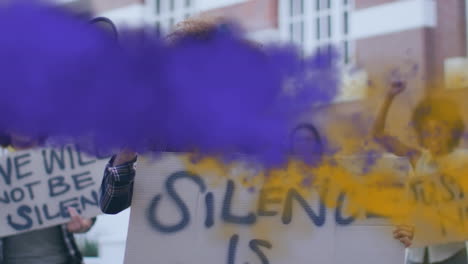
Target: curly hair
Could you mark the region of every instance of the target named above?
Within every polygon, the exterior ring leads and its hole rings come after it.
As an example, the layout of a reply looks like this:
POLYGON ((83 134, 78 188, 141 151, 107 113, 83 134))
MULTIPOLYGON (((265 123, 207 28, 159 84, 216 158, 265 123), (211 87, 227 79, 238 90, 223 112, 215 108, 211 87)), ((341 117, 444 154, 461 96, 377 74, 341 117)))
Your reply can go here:
POLYGON ((176 42, 184 38, 188 37, 197 39, 202 40, 207 40, 216 32, 217 28, 217 24, 213 21, 198 19, 188 19, 177 24, 175 30, 169 34, 167 38, 171 41, 176 42))
POLYGON ((420 102, 413 111, 411 119, 418 136, 418 139, 421 144, 423 133, 423 127, 426 122, 430 120, 437 120, 445 123, 451 131, 452 136, 447 144, 450 150, 456 148, 459 144, 465 130, 465 126, 457 104, 452 100, 445 98, 427 97, 420 102))
MULTIPOLYGON (((202 41, 208 41, 218 34, 223 32, 228 33, 238 33, 239 29, 236 24, 224 18, 212 19, 207 19, 193 18, 181 22, 177 24, 175 30, 167 36, 168 41, 172 43, 177 43, 182 42, 187 39, 202 41)), ((261 51, 262 46, 260 43, 246 39, 241 40, 249 47, 250 47, 257 51, 261 51)))

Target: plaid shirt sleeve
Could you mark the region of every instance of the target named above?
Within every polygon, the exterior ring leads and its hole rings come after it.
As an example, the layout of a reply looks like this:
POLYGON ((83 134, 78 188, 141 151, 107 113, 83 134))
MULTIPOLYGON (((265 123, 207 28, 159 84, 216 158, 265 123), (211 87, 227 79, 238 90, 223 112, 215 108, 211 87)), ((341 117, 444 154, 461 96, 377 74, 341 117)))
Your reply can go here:
POLYGON ((118 166, 112 166, 115 156, 114 156, 107 165, 105 169, 100 191, 100 209, 106 214, 116 214, 126 209, 131 205, 133 190, 133 184, 135 175, 136 159, 118 166))

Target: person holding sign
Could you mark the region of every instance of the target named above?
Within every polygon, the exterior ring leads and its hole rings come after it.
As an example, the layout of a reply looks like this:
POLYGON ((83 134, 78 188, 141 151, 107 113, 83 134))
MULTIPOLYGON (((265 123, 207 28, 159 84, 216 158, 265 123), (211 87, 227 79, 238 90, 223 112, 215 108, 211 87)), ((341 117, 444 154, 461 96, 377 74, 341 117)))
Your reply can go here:
MULTIPOLYGON (((416 131, 421 148, 413 148, 401 142, 396 138, 391 136, 385 132, 385 125, 389 109, 395 97, 406 89, 406 85, 402 80, 393 82, 382 107, 376 120, 373 131, 373 135, 377 142, 394 154, 398 156, 403 156, 408 158, 414 170, 416 176, 425 174, 430 170, 432 174, 437 172, 437 160, 441 160, 452 157, 458 153, 455 150, 459 143, 464 130, 464 125, 455 104, 446 100, 429 98, 421 102, 416 108, 413 113, 412 120, 414 122, 416 131), (450 119, 433 110, 443 110, 445 114, 450 113, 450 119)), ((431 246, 424 248, 419 248, 409 249, 408 260, 409 264, 425 263, 456 264, 468 263, 466 248, 464 241, 446 244, 431 246)))
POLYGON ((318 131, 315 126, 309 123, 301 123, 295 127, 291 134, 291 152, 294 156, 307 163, 315 164, 321 161, 323 157, 324 153, 322 142, 322 140, 318 131))
MULTIPOLYGON (((133 181, 135 174, 135 165, 137 158, 137 154, 130 150, 124 150, 112 158, 106 167, 101 187, 100 204, 102 211, 107 214, 116 214, 128 208, 131 204, 133 192, 133 181)), ((181 25, 180 29, 173 32, 167 37, 171 43, 175 43, 179 40, 188 37, 194 38, 202 41, 206 39, 216 30, 222 30, 223 28, 216 25, 217 24, 199 20, 188 20, 178 25, 181 25)))
MULTIPOLYGON (((76 208, 63 203, 64 207, 60 209, 60 214, 57 215, 65 218, 70 217, 70 221, 62 225, 55 226, 8 236, 0 239, 0 264, 82 264, 83 258, 75 242, 73 233, 83 233, 88 231, 92 227, 96 220, 96 218, 89 219, 81 217, 78 212, 84 208, 76 208)), ((8 148, 7 152, 19 150, 31 150, 43 144, 43 140, 36 141, 27 136, 24 136, 17 133, 0 135, 0 143, 4 148, 8 148)), ((108 18, 98 17, 89 22, 97 28, 110 36, 112 40, 117 41, 117 31, 115 25, 108 18)), ((87 174, 81 174, 74 178, 75 188, 80 189, 91 188, 92 180, 87 174)), ((32 223, 32 219, 27 215, 22 216, 26 216, 21 220, 32 223)), ((87 165, 95 163, 93 161, 88 161, 87 165)), ((42 221, 39 215, 38 222, 42 221)), ((29 206, 27 210, 33 211, 29 206)), ((81 196, 82 201, 86 200, 81 196)), ((70 200, 74 202, 76 198, 70 200)))
MULTIPOLYGON (((136 166, 137 154, 130 150, 124 150, 113 157, 105 168, 104 176, 101 187, 100 206, 102 211, 107 214, 116 214, 130 207, 132 202, 134 179, 136 172, 136 166)), ((313 125, 304 123, 297 126, 293 131, 291 135, 292 151, 294 155, 302 157, 305 161, 318 162, 322 161, 324 153, 321 139, 318 131, 313 125)), ((192 22, 184 25, 189 26, 186 33, 182 27, 182 31, 176 33, 177 37, 187 33, 191 36, 199 36, 204 37, 212 29, 213 25, 195 22, 192 22)), ((412 231, 404 227, 398 227, 395 231, 395 238, 406 246, 411 245, 412 231)))
MULTIPOLYGON (((6 237, 0 238, 0 264, 81 264, 83 259, 75 242, 73 234, 87 232, 93 225, 96 219, 85 219, 80 216, 75 208, 69 206, 68 211, 71 219, 67 224, 28 232, 6 237)), ((16 134, 9 136, 3 136, 1 140, 2 147, 7 148, 9 152, 19 150, 25 150, 34 148, 39 146, 41 142, 33 141, 28 137, 16 134)))
MULTIPOLYGON (((291 151, 293 155, 307 163, 311 163, 312 165, 320 163, 322 161, 325 154, 324 152, 322 140, 318 131, 315 126, 309 123, 301 123, 295 127, 291 135, 291 151)), ((401 225, 396 227, 394 231, 394 237, 407 247, 408 247, 412 244, 413 232, 412 228, 407 226, 401 225)))

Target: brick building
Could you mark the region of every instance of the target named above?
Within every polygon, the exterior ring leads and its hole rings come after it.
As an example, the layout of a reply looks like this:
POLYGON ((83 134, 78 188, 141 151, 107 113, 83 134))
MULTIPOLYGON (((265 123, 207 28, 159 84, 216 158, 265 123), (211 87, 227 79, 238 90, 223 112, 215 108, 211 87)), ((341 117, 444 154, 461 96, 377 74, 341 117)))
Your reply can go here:
MULTIPOLYGON (((352 23, 352 36, 355 42, 355 63, 366 71, 372 83, 370 89, 374 89, 375 94, 380 94, 386 85, 388 72, 396 67, 405 68, 410 64, 417 65, 418 69, 417 73, 409 78, 410 89, 405 97, 401 98, 396 102, 402 107, 394 107, 391 111, 389 116, 395 125, 395 130, 400 132, 401 136, 411 140, 407 130, 410 111, 419 100, 429 92, 436 91, 451 97, 458 102, 463 113, 468 113, 464 98, 468 97, 467 83, 463 83, 464 72, 468 69, 466 64, 467 50, 467 0, 407 0, 403 1, 387 0, 355 0, 352 23)), ((375 96, 374 101, 381 102, 375 96)))
POLYGON ((427 85, 439 87, 443 85, 446 73, 445 66, 450 64, 452 58, 466 57, 467 51, 467 35, 466 4, 464 0, 408 0, 404 1, 384 0, 356 0, 353 24, 353 37, 356 41, 356 63, 366 69, 372 76, 376 76, 389 65, 399 65, 405 61, 410 60, 419 65, 420 81, 419 85, 427 85))
POLYGON ((114 20, 120 25, 136 26, 146 24, 165 31, 171 30, 175 24, 191 16, 212 17, 227 17, 237 21, 248 30, 252 38, 262 41, 291 41, 302 47, 307 54, 332 44, 338 47, 343 57, 344 64, 351 64, 366 69, 371 78, 377 76, 387 67, 411 61, 419 66, 419 72, 425 76, 425 81, 434 81, 442 84, 446 67, 453 68, 462 64, 461 60, 449 60, 466 56, 467 38, 466 0, 111 0, 55 0, 76 10, 106 16, 114 20))
MULTIPOLYGON (((465 70, 468 66, 467 53, 467 0, 111 0, 60 0, 68 4, 112 19, 119 25, 137 26, 145 24, 165 32, 169 31, 179 22, 190 17, 231 18, 238 22, 249 32, 249 36, 258 41, 274 41, 293 42, 302 48, 306 54, 311 54, 318 49, 326 49, 333 45, 338 48, 342 56, 343 82, 342 92, 335 104, 329 107, 336 113, 352 113, 363 111, 364 106, 369 107, 366 111, 374 112, 382 93, 387 87, 389 72, 398 68, 410 74, 414 65, 418 69, 409 78, 410 91, 406 97, 404 109, 411 109, 430 87, 441 90, 446 82, 449 88, 468 87, 468 75, 465 70), (353 72, 352 76, 347 73, 350 68, 353 72)), ((455 89, 448 92, 458 98, 464 98, 466 89, 455 89)), ((392 110, 390 116, 410 114, 392 110)), ((397 126, 404 130, 406 120, 397 126)))
MULTIPOLYGON (((382 95, 388 88, 388 83, 390 72, 395 69, 400 69, 407 74, 409 88, 407 92, 398 97, 389 114, 390 130, 408 143, 416 143, 410 124, 409 117, 414 106, 429 92, 436 91, 453 98, 459 105, 463 113, 468 113, 468 109, 464 100, 468 95, 466 72, 468 66, 467 59, 467 31, 466 0, 355 0, 350 21, 352 49, 352 64, 365 72, 370 84, 367 88, 368 92, 366 98, 334 104, 318 112, 317 116, 326 116, 326 121, 321 120, 328 123, 335 118, 342 120, 350 120, 355 113, 366 113, 371 121, 382 100, 382 95), (332 118, 325 113, 333 113, 332 118), (415 65, 418 71, 413 71, 415 65)), ((362 130, 354 135, 364 138, 362 130)), ((468 122, 468 116, 464 117, 468 122)))
MULTIPOLYGON (((468 97, 468 89, 467 30, 467 0, 56 0, 62 4, 76 11, 109 17, 119 25, 136 26, 146 24, 162 31, 169 31, 179 22, 192 16, 211 17, 227 17, 235 20, 245 27, 251 37, 259 41, 277 41, 292 42, 300 46, 309 55, 319 48, 327 48, 333 44, 341 51, 343 69, 353 68, 359 69, 357 77, 348 77, 344 73, 344 79, 348 81, 343 89, 345 96, 334 104, 315 110, 311 119, 325 134, 331 124, 352 121, 355 113, 366 113, 371 119, 382 99, 389 73, 392 69, 399 68, 410 73, 413 66, 417 65, 417 72, 409 77, 410 91, 397 99, 389 114, 392 132, 410 143, 415 141, 414 136, 409 133, 409 117, 411 109, 429 89, 445 90, 447 94, 459 102, 464 113, 468 113, 468 105, 463 100, 468 97), (450 84, 444 88, 445 83, 450 84)), ((109 247, 103 247, 103 263, 118 263, 125 246, 125 234, 115 234, 99 239, 109 247)), ((348 150, 352 153, 362 147, 366 139, 365 130, 340 132, 347 137, 359 137, 363 139, 348 150)), ((107 220, 103 217, 99 231, 103 233, 109 232, 115 218, 107 220)))

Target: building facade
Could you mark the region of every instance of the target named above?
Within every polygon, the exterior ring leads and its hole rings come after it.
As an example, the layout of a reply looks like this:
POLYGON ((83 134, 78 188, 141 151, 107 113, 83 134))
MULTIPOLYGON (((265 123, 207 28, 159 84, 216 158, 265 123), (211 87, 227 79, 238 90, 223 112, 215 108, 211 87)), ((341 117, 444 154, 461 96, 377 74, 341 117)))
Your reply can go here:
POLYGON ((205 19, 220 19, 218 18, 228 19, 240 24, 249 34, 254 39, 264 41, 273 41, 278 40, 279 36, 278 25, 278 5, 276 0, 219 0, 215 1, 211 0, 145 0, 145 12, 144 16, 145 24, 153 26, 160 32, 168 32, 172 30, 176 24, 188 18, 195 17, 205 19))
POLYGON ((279 22, 281 35, 281 39, 292 42, 300 46, 304 50, 306 54, 310 54, 314 52, 318 49, 328 49, 335 45, 341 55, 346 65, 352 61, 354 52, 354 44, 351 37, 350 30, 350 23, 353 7, 353 0, 316 0, 312 1, 300 0, 280 0, 279 17, 279 22))
POLYGON ((352 34, 356 42, 356 63, 376 79, 391 67, 402 66, 410 62, 418 67, 417 79, 414 85, 428 87, 443 87, 446 71, 446 65, 454 58, 466 57, 467 53, 466 0, 407 0, 403 1, 385 0, 356 0, 352 23, 352 34))
MULTIPOLYGON (((341 55, 343 68, 359 69, 352 78, 344 73, 343 99, 347 99, 317 111, 317 115, 327 119, 314 118, 314 121, 322 127, 331 122, 328 113, 333 113, 341 118, 365 111, 374 112, 393 72, 398 69, 402 78, 407 79, 411 89, 409 97, 397 101, 402 107, 393 107, 389 117, 392 121, 396 134, 411 142, 411 138, 407 137, 409 118, 400 118, 409 115, 411 109, 429 89, 444 89, 444 83, 446 88, 462 88, 449 91, 454 98, 461 100, 468 97, 468 89, 467 28, 467 0, 58 0, 62 4, 80 12, 109 17, 120 26, 149 26, 160 32, 169 32, 179 22, 191 17, 214 18, 226 18, 234 20, 241 24, 252 38, 258 41, 272 41, 291 42, 301 47, 306 55, 314 53, 318 49, 328 49, 332 46, 337 47, 341 55), (366 96, 374 101, 365 100, 366 96)), ((103 218, 97 233, 101 232, 103 263, 119 263, 125 247, 125 234, 112 234, 111 226, 115 218, 103 218)), ((463 113, 468 111, 468 105, 461 103, 463 113)))
POLYGON ((462 58, 466 57, 467 49, 467 0, 111 0, 55 0, 76 10, 112 18, 119 26, 137 26, 146 25, 162 32, 169 32, 179 22, 190 17, 215 18, 227 18, 238 22, 248 31, 251 38, 260 41, 281 41, 294 43, 301 47, 306 54, 311 54, 318 49, 326 49, 335 46, 340 52, 343 64, 356 66, 367 71, 371 79, 383 74, 391 66, 412 63, 418 65, 418 71, 427 82, 443 84, 447 69, 453 72, 466 63, 462 58))

